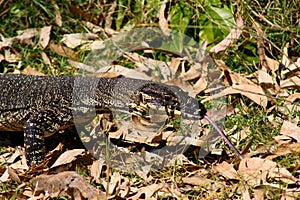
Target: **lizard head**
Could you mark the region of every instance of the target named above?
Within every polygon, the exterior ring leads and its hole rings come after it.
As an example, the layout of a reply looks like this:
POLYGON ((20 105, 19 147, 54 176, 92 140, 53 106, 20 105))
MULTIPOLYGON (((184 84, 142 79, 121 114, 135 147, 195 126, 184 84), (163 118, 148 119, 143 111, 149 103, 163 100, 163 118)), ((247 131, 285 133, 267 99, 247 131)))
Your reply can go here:
POLYGON ((174 117, 179 116, 196 119, 202 119, 206 113, 204 106, 195 99, 189 96, 179 88, 174 86, 166 86, 162 84, 155 83, 151 83, 143 86, 133 93, 129 107, 129 111, 134 114, 141 116, 149 116, 149 109, 152 109, 164 111, 170 117, 174 117))

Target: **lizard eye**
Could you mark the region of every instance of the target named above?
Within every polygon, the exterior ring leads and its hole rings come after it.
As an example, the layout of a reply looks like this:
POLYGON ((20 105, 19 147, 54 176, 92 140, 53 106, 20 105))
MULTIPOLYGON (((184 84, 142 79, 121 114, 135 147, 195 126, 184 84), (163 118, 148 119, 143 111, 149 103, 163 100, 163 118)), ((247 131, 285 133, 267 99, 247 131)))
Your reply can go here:
POLYGON ((171 99, 172 98, 168 95, 165 95, 164 97, 165 101, 170 101, 171 99))

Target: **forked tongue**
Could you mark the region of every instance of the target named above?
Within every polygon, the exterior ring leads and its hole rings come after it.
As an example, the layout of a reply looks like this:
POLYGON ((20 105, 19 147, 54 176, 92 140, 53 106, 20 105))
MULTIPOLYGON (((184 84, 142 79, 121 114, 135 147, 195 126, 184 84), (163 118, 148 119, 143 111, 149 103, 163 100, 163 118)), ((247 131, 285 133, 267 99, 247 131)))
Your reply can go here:
POLYGON ((229 140, 222 130, 218 127, 214 121, 213 121, 205 114, 203 117, 214 127, 224 140, 234 152, 240 159, 243 159, 242 155, 239 152, 235 147, 229 140))

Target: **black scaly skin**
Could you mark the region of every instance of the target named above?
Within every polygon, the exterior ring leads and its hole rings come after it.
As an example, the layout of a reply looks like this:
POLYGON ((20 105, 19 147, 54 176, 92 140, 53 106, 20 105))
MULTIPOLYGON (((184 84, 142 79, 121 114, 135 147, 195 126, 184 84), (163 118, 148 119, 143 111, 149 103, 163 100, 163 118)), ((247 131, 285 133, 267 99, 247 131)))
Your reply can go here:
POLYGON ((44 155, 44 138, 49 136, 61 130, 74 125, 74 113, 82 118, 79 123, 89 122, 95 111, 100 112, 107 110, 115 109, 134 114, 136 110, 142 102, 147 105, 150 104, 164 108, 171 116, 174 115, 174 110, 180 111, 183 116, 199 119, 203 118, 206 112, 204 107, 177 87, 172 87, 149 81, 126 78, 100 78, 70 77, 65 76, 61 77, 35 76, 8 74, 0 75, 0 131, 24 131, 24 144, 26 151, 26 158, 29 166, 37 165, 43 161, 44 155))

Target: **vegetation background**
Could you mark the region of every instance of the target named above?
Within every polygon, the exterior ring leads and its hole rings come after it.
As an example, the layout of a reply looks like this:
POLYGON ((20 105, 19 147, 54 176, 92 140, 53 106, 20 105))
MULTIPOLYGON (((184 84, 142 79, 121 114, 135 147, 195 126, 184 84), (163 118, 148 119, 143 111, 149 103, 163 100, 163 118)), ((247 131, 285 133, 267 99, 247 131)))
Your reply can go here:
MULTIPOLYGON (((51 174, 62 170, 52 169, 28 173, 26 168, 14 165, 20 161, 20 152, 17 157, 18 148, 1 147, 0 184, 0 197, 7 199, 80 198, 89 198, 138 199, 300 199, 300 120, 300 28, 300 0, 282 1, 277 0, 271 1, 190 0, 186 1, 168 0, 163 1, 153 0, 140 1, 126 0, 100 0, 96 1, 80 0, 76 1, 2 0, 0 4, 0 73, 21 73, 37 75, 75 75, 81 67, 78 63, 82 63, 89 50, 83 47, 85 43, 107 39, 121 32, 138 27, 156 27, 165 32, 176 30, 192 38, 213 57, 224 82, 225 88, 222 94, 227 100, 227 111, 224 126, 225 131, 240 151, 246 154, 245 161, 237 161, 227 146, 222 143, 218 144, 224 154, 201 160, 186 160, 159 171, 152 171, 145 173, 132 173, 115 170, 104 164, 95 163, 82 166, 73 160, 62 171, 74 170, 86 178, 72 174, 63 174, 59 177, 46 177, 64 187, 51 190, 47 187, 35 187, 31 184, 35 177, 41 174, 51 174), (60 182, 71 177, 85 187, 71 185, 71 182, 60 182), (71 47, 66 41, 68 37, 79 43, 71 47), (96 166, 101 167, 100 172, 95 172, 96 166), (73 192, 62 192, 71 188, 73 192)), ((177 55, 153 50, 150 56, 141 50, 135 52, 140 55, 155 60, 171 63, 177 55)), ((136 69, 136 62, 122 56, 115 63, 132 69, 136 69)), ((188 81, 194 86, 200 78, 191 78, 185 74, 188 81)), ((202 100, 208 98, 204 90, 198 93, 197 97, 202 100)), ((209 100, 204 104, 209 108, 209 100)), ((82 152, 73 157, 82 155, 82 152)), ((46 179, 42 177, 41 182, 46 179)))

